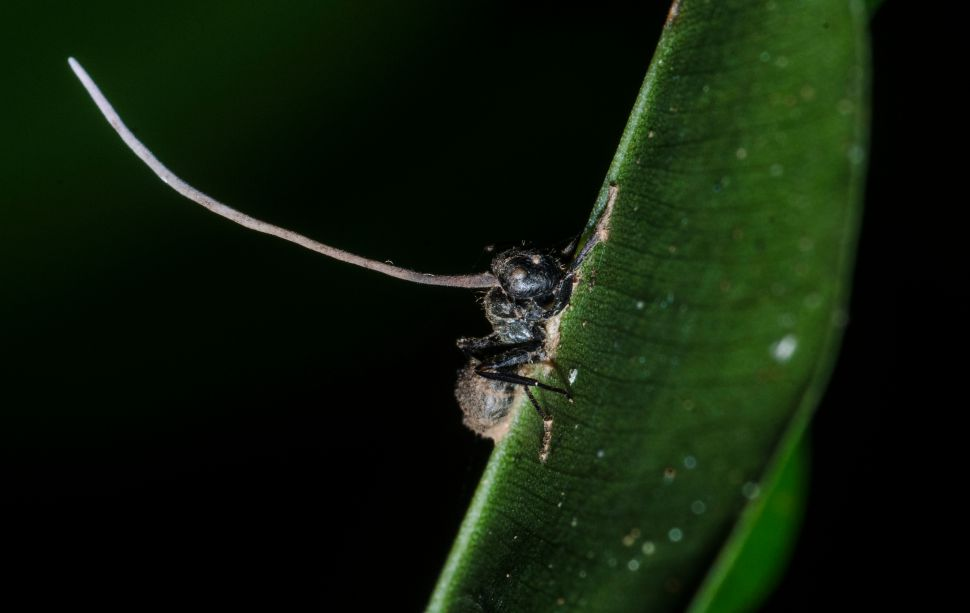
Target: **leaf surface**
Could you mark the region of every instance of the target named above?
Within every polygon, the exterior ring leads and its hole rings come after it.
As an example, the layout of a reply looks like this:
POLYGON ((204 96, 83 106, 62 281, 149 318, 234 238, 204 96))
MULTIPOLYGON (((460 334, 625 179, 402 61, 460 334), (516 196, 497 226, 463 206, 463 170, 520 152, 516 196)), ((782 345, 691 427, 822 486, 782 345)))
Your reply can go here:
POLYGON ((538 462, 539 418, 526 404, 515 416, 510 435, 497 445, 431 600, 431 611, 524 611, 556 608, 619 611, 707 610, 751 607, 764 590, 747 590, 728 575, 751 571, 764 589, 785 563, 782 547, 773 559, 746 556, 742 550, 766 516, 750 510, 762 493, 786 490, 775 483, 796 458, 797 445, 827 381, 843 327, 864 172, 867 118, 866 77, 868 66, 865 5, 861 2, 780 0, 769 2, 685 0, 675 3, 590 221, 591 229, 602 214, 610 184, 619 188, 607 236, 582 266, 582 278, 561 321, 557 365, 573 381, 574 403, 545 392, 539 400, 556 415, 549 462, 538 462), (734 562, 754 560, 756 568, 734 568, 734 562), (742 516, 763 518, 745 528, 742 516))

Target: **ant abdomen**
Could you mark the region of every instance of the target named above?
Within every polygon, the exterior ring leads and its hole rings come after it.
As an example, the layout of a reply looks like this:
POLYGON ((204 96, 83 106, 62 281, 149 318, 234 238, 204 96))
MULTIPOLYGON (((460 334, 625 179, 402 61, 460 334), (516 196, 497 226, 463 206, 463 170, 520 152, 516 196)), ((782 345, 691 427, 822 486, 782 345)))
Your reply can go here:
POLYGON ((516 386, 508 383, 481 377, 476 371, 474 363, 470 363, 459 372, 455 390, 455 396, 464 415, 463 423, 470 429, 482 436, 498 442, 507 434, 510 426, 509 414, 516 401, 516 386))

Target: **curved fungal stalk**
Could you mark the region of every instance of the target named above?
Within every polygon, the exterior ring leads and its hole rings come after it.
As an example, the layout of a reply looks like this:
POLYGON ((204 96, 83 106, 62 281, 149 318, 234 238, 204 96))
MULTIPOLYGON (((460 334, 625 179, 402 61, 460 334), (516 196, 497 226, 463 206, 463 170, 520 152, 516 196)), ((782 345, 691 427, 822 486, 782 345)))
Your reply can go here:
POLYGON ((407 281, 423 284, 467 288, 489 288, 498 284, 494 275, 489 272, 467 275, 435 275, 423 273, 362 257, 322 243, 281 227, 254 218, 230 207, 196 189, 177 176, 159 161, 149 149, 128 129, 112 106, 82 66, 73 57, 68 59, 68 63, 99 109, 127 146, 164 182, 180 194, 212 212, 247 228, 283 239, 329 257, 407 281))

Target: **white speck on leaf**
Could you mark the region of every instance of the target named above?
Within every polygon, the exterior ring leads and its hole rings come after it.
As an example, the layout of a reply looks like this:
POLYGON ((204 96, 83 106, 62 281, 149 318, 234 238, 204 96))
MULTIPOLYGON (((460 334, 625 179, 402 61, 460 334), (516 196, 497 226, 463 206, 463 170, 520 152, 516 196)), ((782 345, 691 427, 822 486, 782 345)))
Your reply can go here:
POLYGON ((756 499, 760 494, 760 486, 756 482, 750 481, 743 485, 742 489, 742 493, 747 499, 752 500, 756 499))
POLYGON ((780 363, 785 363, 789 361, 797 349, 798 343, 797 339, 793 334, 788 334, 771 346, 770 351, 773 358, 780 363))

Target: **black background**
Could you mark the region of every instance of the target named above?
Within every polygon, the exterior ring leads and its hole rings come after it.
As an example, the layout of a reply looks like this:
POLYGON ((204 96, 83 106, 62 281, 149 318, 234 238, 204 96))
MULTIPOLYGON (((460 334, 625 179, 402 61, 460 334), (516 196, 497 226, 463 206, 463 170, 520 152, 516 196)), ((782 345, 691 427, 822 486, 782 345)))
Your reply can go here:
MULTIPOLYGON (((485 267, 484 244, 526 238, 545 244, 567 239, 583 225, 648 64, 667 6, 593 11, 555 6, 526 9, 479 3, 291 3, 287 5, 171 2, 161 7, 92 2, 81 7, 9 3, 3 8, 5 81, 0 240, 0 435, 4 556, 17 570, 2 577, 4 597, 46 603, 262 605, 285 609, 348 598, 401 611, 424 606, 491 447, 463 429, 450 389, 461 360, 453 339, 487 330, 473 296, 457 290, 415 287, 325 260, 215 218, 174 195, 123 149, 70 74, 64 59, 73 53, 83 62, 133 128, 172 168, 200 188, 246 211, 355 252, 432 272, 471 272, 485 267)), ((880 443, 895 393, 897 254, 890 235, 898 209, 893 180, 904 163, 891 134, 902 118, 898 6, 889 3, 873 20, 874 98, 871 166, 849 325, 834 378, 813 425, 813 480, 807 519, 789 571, 768 610, 818 609, 836 598, 862 605, 878 586, 885 519, 877 509, 889 494, 880 443)))

